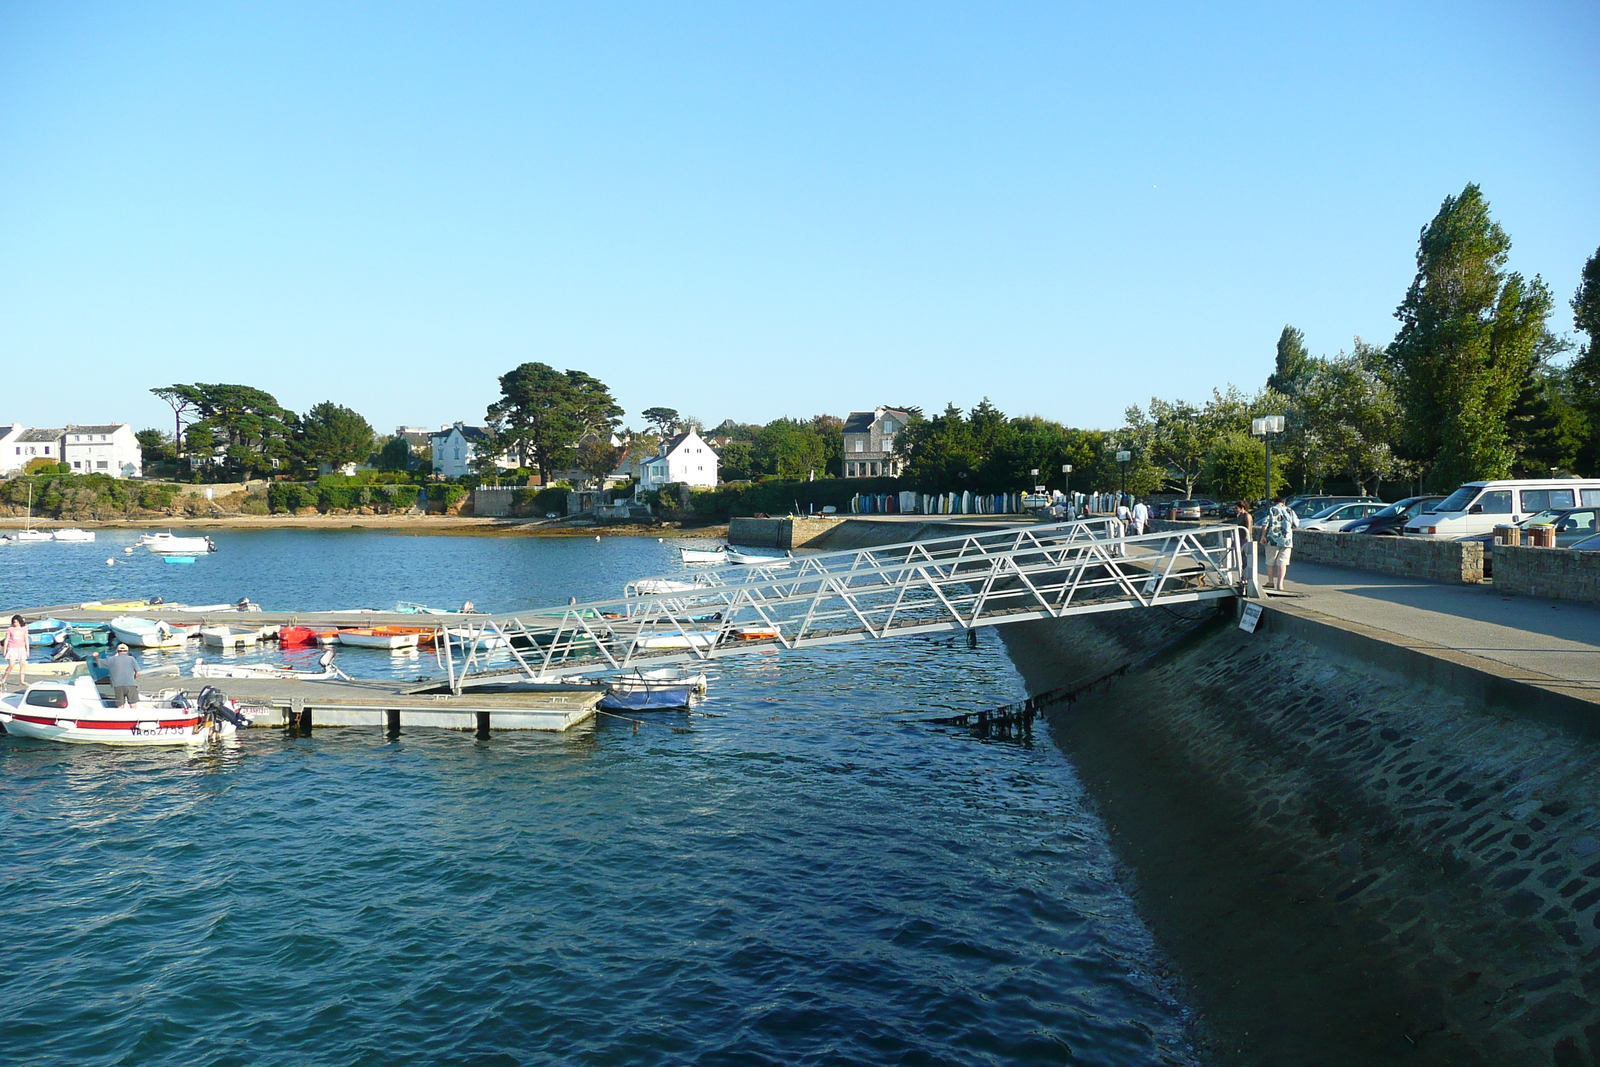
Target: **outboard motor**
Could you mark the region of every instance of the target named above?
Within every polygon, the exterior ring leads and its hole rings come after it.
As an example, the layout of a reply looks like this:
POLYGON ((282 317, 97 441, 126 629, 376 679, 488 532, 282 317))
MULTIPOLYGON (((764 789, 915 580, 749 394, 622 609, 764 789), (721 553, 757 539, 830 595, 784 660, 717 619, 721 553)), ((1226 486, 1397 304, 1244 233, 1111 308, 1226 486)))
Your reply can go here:
POLYGON ((64 641, 55 647, 50 656, 50 662, 64 662, 83 661, 83 656, 69 643, 64 641))
POLYGON ((232 706, 226 695, 214 686, 207 686, 201 690, 199 701, 200 709, 207 718, 216 721, 226 721, 240 728, 247 726, 249 721, 232 706))

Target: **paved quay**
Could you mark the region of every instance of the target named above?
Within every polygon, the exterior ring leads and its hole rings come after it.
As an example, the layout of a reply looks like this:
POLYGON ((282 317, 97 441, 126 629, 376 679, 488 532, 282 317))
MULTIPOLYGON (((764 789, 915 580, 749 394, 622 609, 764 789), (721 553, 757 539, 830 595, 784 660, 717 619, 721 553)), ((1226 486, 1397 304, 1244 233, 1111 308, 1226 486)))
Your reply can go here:
POLYGON ((1441 656, 1508 678, 1600 703, 1600 606, 1511 595, 1496 590, 1492 584, 1452 585, 1322 564, 1295 562, 1289 568, 1286 595, 1269 595, 1270 607, 1303 616, 1334 620, 1396 645, 1434 656, 1441 656))

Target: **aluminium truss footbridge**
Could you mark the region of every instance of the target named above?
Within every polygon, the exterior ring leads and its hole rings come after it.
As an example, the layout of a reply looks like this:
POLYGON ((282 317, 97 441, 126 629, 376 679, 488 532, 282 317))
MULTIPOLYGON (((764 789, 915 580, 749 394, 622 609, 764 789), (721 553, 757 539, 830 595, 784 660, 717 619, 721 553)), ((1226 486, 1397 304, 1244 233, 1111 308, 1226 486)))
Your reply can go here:
POLYGON ((1115 518, 1041 525, 1025 525, 866 549, 781 557, 753 565, 715 565, 677 576, 631 582, 623 599, 476 617, 454 625, 442 651, 452 689, 495 683, 553 680, 584 674, 649 668, 777 649, 787 650, 1092 613, 1183 604, 1234 596, 1243 588, 1248 547, 1238 526, 1220 526, 1129 536, 1115 518))

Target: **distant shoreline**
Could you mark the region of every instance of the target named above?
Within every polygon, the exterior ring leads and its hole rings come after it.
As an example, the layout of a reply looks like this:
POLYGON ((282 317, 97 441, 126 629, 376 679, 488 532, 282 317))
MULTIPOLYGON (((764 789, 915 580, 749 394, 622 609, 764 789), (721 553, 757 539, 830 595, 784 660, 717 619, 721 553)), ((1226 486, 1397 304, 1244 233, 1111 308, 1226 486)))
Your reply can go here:
MULTIPOLYGON (((220 515, 200 517, 171 516, 145 519, 75 520, 35 519, 30 525, 42 529, 73 527, 97 530, 185 529, 190 530, 231 529, 301 529, 324 530, 364 529, 465 536, 530 536, 553 537, 631 536, 723 538, 727 535, 727 524, 688 527, 621 524, 570 526, 543 520, 510 519, 463 516, 390 515, 220 515)), ((0 518, 0 529, 15 529, 30 526, 24 518, 0 518)))

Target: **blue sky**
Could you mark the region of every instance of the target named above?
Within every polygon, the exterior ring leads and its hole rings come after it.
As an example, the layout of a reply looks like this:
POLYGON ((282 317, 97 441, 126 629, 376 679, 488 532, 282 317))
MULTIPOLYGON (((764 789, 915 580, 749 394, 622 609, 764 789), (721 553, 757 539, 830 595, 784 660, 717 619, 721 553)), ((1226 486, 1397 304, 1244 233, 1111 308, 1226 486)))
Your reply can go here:
POLYGON ((364 413, 377 429, 481 419, 501 373, 528 359, 591 372, 609 384, 636 426, 640 409, 664 404, 713 422, 992 398, 1003 410, 1107 428, 1149 395, 1202 399, 1214 385, 1261 383, 1283 324, 1299 325, 1316 353, 1392 336, 1420 230, 1445 196, 1476 180, 1513 239, 1512 268, 1545 276, 1559 298, 1553 328, 1571 331, 1566 305, 1600 231, 1600 4, 1104 4, 0 4, 0 421, 171 423, 149 388, 177 381, 236 381, 266 389, 296 411, 328 398, 364 413))

